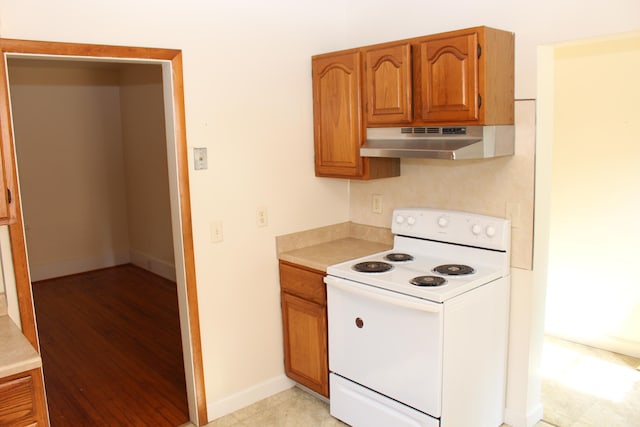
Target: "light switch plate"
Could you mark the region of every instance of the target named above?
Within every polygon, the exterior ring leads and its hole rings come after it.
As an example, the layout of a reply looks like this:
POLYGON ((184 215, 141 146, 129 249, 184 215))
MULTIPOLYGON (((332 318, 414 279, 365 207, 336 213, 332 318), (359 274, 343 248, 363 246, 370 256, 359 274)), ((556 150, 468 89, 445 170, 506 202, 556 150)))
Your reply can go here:
POLYGON ((373 194, 371 199, 372 203, 371 206, 371 210, 373 213, 380 214, 383 212, 383 199, 382 195, 378 194, 373 194))
POLYGON ((207 169, 207 151, 206 147, 195 147, 194 150, 194 170, 202 170, 207 169))
POLYGON ((212 243, 218 243, 223 241, 223 225, 221 220, 215 220, 210 223, 210 233, 211 237, 210 238, 212 243))

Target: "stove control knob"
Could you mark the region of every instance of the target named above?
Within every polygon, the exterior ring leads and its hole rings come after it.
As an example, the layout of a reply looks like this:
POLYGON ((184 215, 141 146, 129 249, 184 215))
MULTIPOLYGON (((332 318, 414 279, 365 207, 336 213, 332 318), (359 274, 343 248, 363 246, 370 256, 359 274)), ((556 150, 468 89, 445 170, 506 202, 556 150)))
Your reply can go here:
POLYGON ((482 228, 480 225, 476 224, 474 224, 471 229, 471 230, 474 235, 478 235, 482 232, 482 228))
POLYGON ((485 232, 488 237, 494 237, 496 233, 496 231, 495 227, 491 226, 488 226, 485 232))
POLYGON ((441 215, 438 219, 438 225, 442 228, 443 228, 447 226, 449 221, 448 220, 446 217, 442 216, 441 215))
POLYGON ((401 224, 404 223, 405 219, 404 216, 400 215, 396 216, 396 220, 395 218, 397 224, 401 224))
POLYGON ((410 217, 407 218, 407 224, 410 225, 414 225, 416 223, 416 219, 415 218, 410 216, 410 217))

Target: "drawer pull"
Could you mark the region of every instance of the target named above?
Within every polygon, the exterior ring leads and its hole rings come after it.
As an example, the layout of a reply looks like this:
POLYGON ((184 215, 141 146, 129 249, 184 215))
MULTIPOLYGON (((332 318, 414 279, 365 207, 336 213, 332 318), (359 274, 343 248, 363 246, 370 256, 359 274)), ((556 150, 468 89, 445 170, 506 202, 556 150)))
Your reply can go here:
POLYGON ((355 323, 358 328, 362 328, 364 324, 363 320, 359 317, 358 316, 355 320, 355 323))

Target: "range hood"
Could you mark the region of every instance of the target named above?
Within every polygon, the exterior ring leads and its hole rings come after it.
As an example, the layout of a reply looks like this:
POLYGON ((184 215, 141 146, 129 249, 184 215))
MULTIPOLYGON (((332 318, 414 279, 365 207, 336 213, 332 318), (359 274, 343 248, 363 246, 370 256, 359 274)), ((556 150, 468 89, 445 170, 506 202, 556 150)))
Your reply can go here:
POLYGON ((360 155, 364 157, 387 157, 400 158, 404 157, 457 160, 490 158, 514 154, 515 132, 513 125, 495 125, 491 126, 462 126, 426 127, 367 128, 367 141, 361 146, 360 155))

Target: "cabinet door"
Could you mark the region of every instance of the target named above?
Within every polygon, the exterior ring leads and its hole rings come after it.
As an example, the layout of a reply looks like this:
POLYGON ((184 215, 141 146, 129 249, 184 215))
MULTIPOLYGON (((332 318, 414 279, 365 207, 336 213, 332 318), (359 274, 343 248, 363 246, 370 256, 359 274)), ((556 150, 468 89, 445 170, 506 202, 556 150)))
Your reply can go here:
POLYGON ((288 293, 282 292, 282 306, 285 364, 285 370, 288 376, 303 385, 327 397, 329 396, 327 346, 327 319, 325 306, 311 302, 288 293))
POLYGON ((312 63, 313 87, 315 154, 316 176, 333 176, 356 177, 363 174, 363 163, 359 153, 362 137, 361 103, 360 52, 348 52, 314 58, 312 63))
MULTIPOLYGON (((6 106, 0 105, 0 225, 5 225, 15 222, 16 215, 15 208, 12 198, 13 179, 12 179, 14 171, 13 166, 13 142, 11 136, 10 124, 7 118, 9 114, 6 106)), ((0 99, 3 99, 1 88, 0 89, 0 99)), ((0 72, 0 75, 4 74, 0 72)))
POLYGON ((412 82, 411 45, 405 42, 400 44, 386 45, 368 48, 365 52, 366 93, 367 101, 366 107, 368 124, 386 124, 407 123, 412 120, 412 82))
POLYGON ((478 51, 478 34, 474 32, 453 37, 427 39, 420 44, 420 52, 421 88, 422 94, 421 117, 424 121, 436 121, 441 122, 458 121, 472 121, 478 119, 479 104, 478 51))

